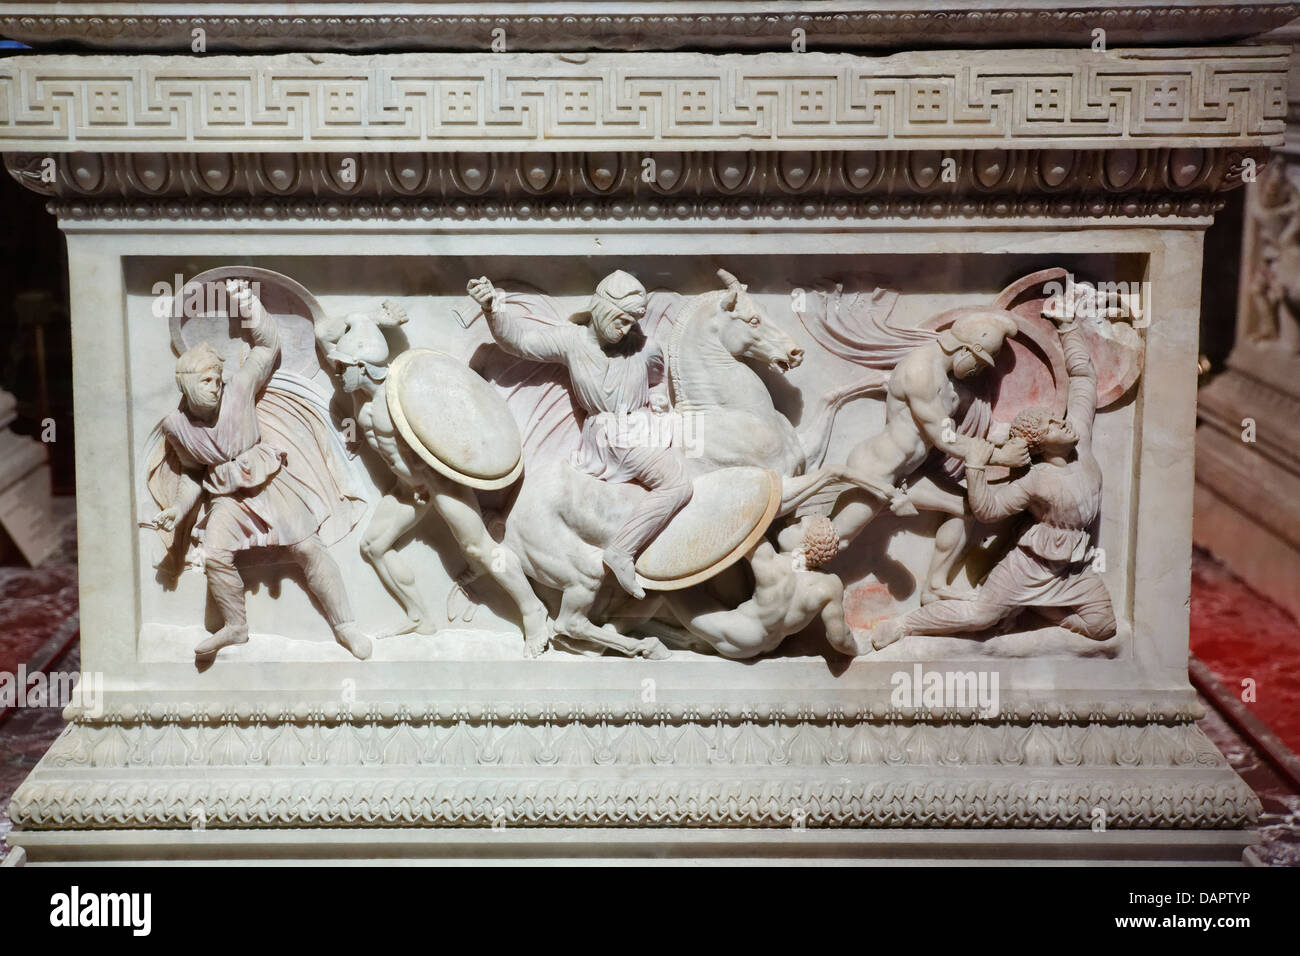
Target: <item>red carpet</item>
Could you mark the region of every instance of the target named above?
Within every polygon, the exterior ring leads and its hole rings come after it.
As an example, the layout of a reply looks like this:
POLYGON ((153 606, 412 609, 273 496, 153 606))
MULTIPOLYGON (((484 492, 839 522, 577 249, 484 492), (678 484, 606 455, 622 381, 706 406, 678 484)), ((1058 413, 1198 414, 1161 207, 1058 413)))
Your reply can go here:
POLYGON ((1239 694, 1244 693, 1243 679, 1254 680, 1255 701, 1244 699, 1245 705, 1295 753, 1300 753, 1300 624, 1285 611, 1254 592, 1210 556, 1198 550, 1193 562, 1190 639, 1191 651, 1204 662, 1227 687, 1239 694))
POLYGON ((74 502, 72 498, 56 498, 54 504, 56 520, 62 521, 61 546, 40 568, 33 569, 22 566, 0 567, 0 672, 16 673, 19 665, 27 663, 77 609, 78 603, 74 502))

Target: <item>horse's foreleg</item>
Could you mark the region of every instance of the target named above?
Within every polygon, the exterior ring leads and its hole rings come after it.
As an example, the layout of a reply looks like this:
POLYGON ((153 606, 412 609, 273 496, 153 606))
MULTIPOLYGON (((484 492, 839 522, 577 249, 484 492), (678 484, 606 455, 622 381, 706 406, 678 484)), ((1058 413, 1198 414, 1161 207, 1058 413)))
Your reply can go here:
POLYGON ((598 626, 591 621, 589 616, 599 585, 588 583, 567 586, 562 594, 560 611, 556 621, 556 629, 558 633, 567 637, 617 651, 630 657, 642 656, 651 659, 664 659, 670 655, 659 640, 652 637, 639 640, 623 636, 612 625, 598 626))

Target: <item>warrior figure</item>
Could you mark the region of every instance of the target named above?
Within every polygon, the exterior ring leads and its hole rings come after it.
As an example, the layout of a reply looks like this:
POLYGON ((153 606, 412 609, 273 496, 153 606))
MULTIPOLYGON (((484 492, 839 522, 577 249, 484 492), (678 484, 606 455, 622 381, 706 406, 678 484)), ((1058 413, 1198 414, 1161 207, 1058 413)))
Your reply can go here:
MULTIPOLYGON (((664 594, 665 602, 690 635, 729 659, 749 659, 773 651, 789 636, 800 632, 820 616, 829 644, 842 653, 853 655, 857 649, 843 614, 843 582, 835 575, 816 570, 839 554, 839 539, 832 522, 823 515, 804 515, 798 526, 804 535, 801 547, 792 553, 778 552, 768 540, 762 540, 745 556, 755 579, 752 597, 735 607, 720 602, 703 589, 688 589, 664 594)), ((650 620, 641 629, 678 643, 682 640, 668 628, 650 620)))
POLYGON ((638 323, 645 314, 648 295, 639 280, 624 271, 615 271, 599 282, 586 311, 574 316, 571 323, 556 326, 534 322, 507 312, 502 295, 485 276, 468 282, 469 295, 481 306, 496 344, 515 357, 565 366, 573 392, 584 413, 581 445, 574 464, 580 471, 609 482, 637 482, 650 492, 603 552, 603 563, 624 591, 640 599, 645 596, 635 574, 635 558, 691 499, 692 488, 681 449, 656 443, 632 443, 620 439, 630 416, 669 411, 662 349, 643 334, 638 323))
POLYGON ((1038 408, 1024 409, 1012 423, 1011 438, 1023 441, 1036 460, 1024 477, 990 488, 983 469, 994 457, 994 445, 980 439, 967 438, 966 477, 971 510, 983 522, 997 522, 1028 510, 1036 520, 970 597, 937 601, 876 626, 870 642, 878 650, 910 634, 945 635, 984 631, 1029 607, 1066 629, 1095 640, 1107 640, 1116 633, 1116 621, 1110 598, 1089 554, 1092 526, 1101 508, 1102 470, 1093 454, 1091 439, 1097 400, 1097 374, 1072 310, 1049 307, 1043 313, 1057 323, 1069 377, 1067 415, 1063 421, 1038 408))
MULTIPOLYGON (((970 309, 930 343, 913 348, 890 373, 886 390, 885 429, 854 446, 847 459, 847 469, 878 487, 900 486, 936 448, 959 460, 964 458, 972 438, 958 434, 953 425, 962 402, 951 376, 964 380, 992 366, 1007 337, 1016 334, 1017 327, 1011 314, 993 309, 970 309)), ((935 554, 922 587, 923 603, 948 593, 948 576, 964 549, 971 521, 962 495, 945 489, 928 477, 908 485, 906 498, 918 509, 945 513, 954 516, 941 527, 935 541, 935 554)), ((842 497, 832 517, 844 547, 858 535, 891 500, 886 497, 850 493, 842 497)), ((991 463, 1014 466, 1028 464, 1027 454, 1022 444, 1009 442, 995 451, 991 463)), ((790 525, 780 535, 782 551, 797 548, 802 532, 798 525, 790 525)))
POLYGON ((397 327, 408 320, 399 305, 386 301, 375 314, 357 313, 318 324, 317 339, 355 406, 355 421, 369 444, 397 479, 379 501, 363 537, 361 552, 408 616, 406 623, 388 635, 414 632, 428 635, 437 630, 416 586, 414 573, 395 547, 433 508, 445 521, 469 565, 469 573, 456 581, 463 588, 471 578, 487 572, 517 605, 522 619, 526 656, 535 657, 545 650, 550 638, 547 610, 526 579, 517 556, 496 542, 486 526, 474 490, 438 473, 414 453, 398 430, 390 412, 387 395, 389 345, 380 327, 397 327))
POLYGON ((371 656, 371 642, 355 624, 339 569, 317 533, 329 514, 329 504, 288 466, 288 455, 262 439, 256 407, 280 360, 280 342, 276 324, 244 280, 227 280, 226 287, 230 302, 250 333, 253 345, 241 367, 224 383, 222 357, 207 342, 186 350, 177 361, 176 378, 183 396, 180 406, 160 423, 169 450, 181 468, 175 498, 150 523, 164 533, 182 525, 206 493, 208 506, 198 525, 203 529, 203 561, 210 595, 224 625, 194 648, 197 656, 209 656, 226 646, 246 643, 248 634, 243 580, 234 562, 235 553, 255 548, 284 547, 301 568, 308 588, 323 610, 337 641, 360 660, 371 656))

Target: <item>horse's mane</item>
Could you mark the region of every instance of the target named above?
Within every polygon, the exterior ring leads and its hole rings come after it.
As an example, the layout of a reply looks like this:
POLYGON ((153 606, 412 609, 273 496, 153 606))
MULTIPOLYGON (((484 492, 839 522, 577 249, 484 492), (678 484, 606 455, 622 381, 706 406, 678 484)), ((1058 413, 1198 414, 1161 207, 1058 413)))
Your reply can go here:
POLYGON ((680 361, 681 345, 687 331, 695 319, 707 314, 706 307, 726 293, 721 291, 715 291, 691 297, 687 305, 682 306, 670 320, 672 327, 667 339, 666 356, 670 387, 672 391, 674 405, 684 397, 679 392, 680 384, 683 380, 680 371, 680 361))

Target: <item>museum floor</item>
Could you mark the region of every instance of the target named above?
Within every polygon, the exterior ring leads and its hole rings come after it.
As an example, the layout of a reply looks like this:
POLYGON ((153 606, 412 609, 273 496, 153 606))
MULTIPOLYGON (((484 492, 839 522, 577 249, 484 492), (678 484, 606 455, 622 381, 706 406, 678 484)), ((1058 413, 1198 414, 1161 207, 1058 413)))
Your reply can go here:
MULTIPOLYGON (((1283 610, 1251 590, 1210 557, 1198 551, 1193 562, 1191 649, 1226 688, 1241 689, 1244 679, 1254 680, 1255 699, 1247 706, 1293 753, 1300 751, 1300 624, 1283 610)), ((76 554, 74 510, 71 499, 59 499, 56 507, 64 522, 61 550, 40 570, 0 567, 0 671, 15 672, 20 664, 76 673, 81 659, 76 637, 76 554)), ((1251 861, 1268 865, 1300 866, 1300 792, 1276 771, 1249 739, 1244 736, 1207 701, 1201 727, 1261 799, 1265 811, 1260 822, 1261 843, 1250 852, 1251 861)), ((11 829, 6 811, 9 798, 64 726, 56 708, 16 709, 0 717, 0 860, 8 853, 2 837, 11 829)))

